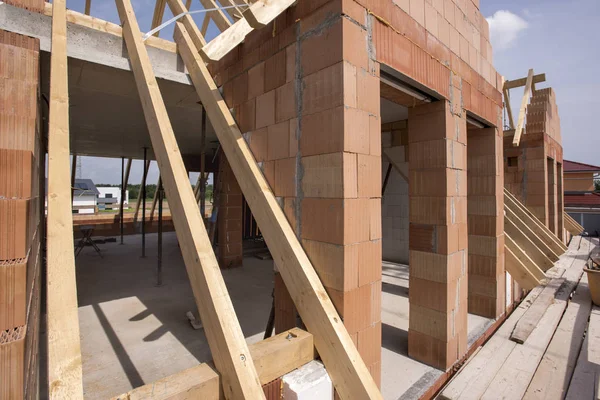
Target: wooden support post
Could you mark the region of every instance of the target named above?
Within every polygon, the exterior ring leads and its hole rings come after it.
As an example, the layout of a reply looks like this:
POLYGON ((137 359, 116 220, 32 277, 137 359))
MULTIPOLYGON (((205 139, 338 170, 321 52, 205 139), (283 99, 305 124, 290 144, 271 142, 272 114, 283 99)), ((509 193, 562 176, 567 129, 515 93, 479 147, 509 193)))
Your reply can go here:
MULTIPOLYGON (((162 23, 166 6, 166 0, 156 0, 154 12, 151 26, 151 30, 157 27, 162 23)), ((159 37, 160 31, 156 31, 158 32, 155 32, 153 36, 159 37)))
POLYGON ((130 0, 115 0, 123 26, 124 37, 153 147, 165 189, 190 281, 216 367, 223 379, 223 392, 227 399, 265 399, 255 367, 209 240, 189 183, 188 175, 154 74, 130 0))
POLYGON ((140 186, 140 192, 139 192, 136 204, 134 215, 134 222, 137 222, 138 215, 140 208, 142 200, 142 196, 141 189, 144 184, 146 180, 146 176, 149 168, 150 162, 150 160, 146 160, 144 166, 142 180, 140 186))
POLYGON ((204 63, 200 57, 189 32, 182 23, 177 23, 175 29, 175 41, 203 105, 214 128, 222 148, 227 158, 266 240, 283 279, 298 310, 309 331, 314 335, 316 347, 330 375, 341 398, 382 399, 381 393, 356 348, 322 283, 268 185, 236 123, 204 63))
POLYGON ((528 75, 520 108, 518 118, 517 124, 515 128, 515 132, 513 140, 513 146, 519 146, 521 136, 524 124, 527 108, 527 106, 531 92, 531 87, 533 79, 533 69, 530 69, 528 75))
POLYGON ((66 0, 53 0, 52 32, 52 47, 50 71, 50 86, 48 148, 48 190, 47 241, 47 287, 48 393, 49 399, 83 399, 82 368, 79 328, 73 236, 73 225, 69 181, 69 107, 68 92, 66 6, 66 0))

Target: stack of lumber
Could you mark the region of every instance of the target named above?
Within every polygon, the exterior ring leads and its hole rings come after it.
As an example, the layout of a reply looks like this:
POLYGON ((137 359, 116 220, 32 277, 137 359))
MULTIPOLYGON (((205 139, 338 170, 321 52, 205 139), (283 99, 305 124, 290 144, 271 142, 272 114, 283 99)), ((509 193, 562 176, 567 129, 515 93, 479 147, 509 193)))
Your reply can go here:
POLYGON ((40 150, 41 139, 38 127, 38 102, 39 40, 0 30, 0 111, 0 398, 26 398, 37 395, 37 378, 40 290, 40 265, 41 261, 40 244, 40 165, 43 165, 40 150))
POLYGON ((577 236, 571 242, 568 250, 546 274, 550 280, 547 285, 535 287, 492 337, 467 363, 443 390, 440 399, 489 398, 520 399, 525 398, 564 398, 574 367, 574 360, 579 352, 591 305, 586 277, 582 273, 587 259, 594 246, 590 240, 577 236), (575 290, 575 295, 570 299, 575 290))
POLYGON ((505 200, 504 204, 505 218, 505 249, 506 269, 522 288, 529 290, 543 283, 546 278, 545 271, 552 267, 562 254, 566 251, 567 247, 512 194, 505 188, 505 200))

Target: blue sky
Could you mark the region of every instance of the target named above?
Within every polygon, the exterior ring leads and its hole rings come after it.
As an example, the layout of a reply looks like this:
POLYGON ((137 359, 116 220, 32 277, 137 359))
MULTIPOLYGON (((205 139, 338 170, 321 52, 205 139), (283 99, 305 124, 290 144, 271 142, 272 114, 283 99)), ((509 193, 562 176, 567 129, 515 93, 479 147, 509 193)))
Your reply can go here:
MULTIPOLYGON (((596 121, 600 111, 600 77, 598 73, 600 62, 600 36, 597 30, 600 23, 600 0, 510 0, 502 1, 480 0, 481 12, 490 22, 495 68, 509 80, 526 76, 529 68, 533 68, 536 73, 546 72, 547 82, 537 87, 552 86, 556 92, 560 116, 565 159, 600 165, 600 130, 596 121)), ((83 174, 97 182, 116 183, 120 180, 120 160, 112 161, 83 158, 83 174)), ((113 0, 92 0, 92 15, 116 23, 120 23, 115 4, 113 0)), ((132 0, 141 29, 147 32, 150 28, 155 0, 132 0)), ((85 0, 67 0, 68 8, 83 12, 85 0)), ((141 161, 134 162, 132 180, 136 183, 141 177, 141 161)), ((149 182, 155 182, 159 172, 153 163, 149 176, 149 182)), ((161 37, 172 40, 172 27, 161 32, 161 37)), ((207 34, 209 39, 215 36, 218 32, 212 23, 207 34)), ((522 90, 512 89, 512 100, 521 98, 522 90)), ((199 0, 192 0, 192 10, 201 8, 199 0)), ((172 16, 167 6, 165 21, 172 16)), ((202 16, 195 16, 197 23, 201 24, 202 16)))

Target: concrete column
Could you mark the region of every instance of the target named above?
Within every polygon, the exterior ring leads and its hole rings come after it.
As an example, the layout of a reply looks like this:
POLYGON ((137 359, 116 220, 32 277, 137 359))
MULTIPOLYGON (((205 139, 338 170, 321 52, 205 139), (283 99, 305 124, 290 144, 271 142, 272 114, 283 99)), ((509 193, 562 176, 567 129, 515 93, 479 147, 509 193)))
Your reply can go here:
POLYGON ((221 268, 227 268, 241 266, 243 261, 242 248, 242 193, 238 183, 224 154, 221 152, 218 177, 220 186, 218 219, 218 252, 219 264, 221 268))
POLYGON ((468 186, 468 232, 469 236, 468 265, 468 312, 490 318, 497 318, 505 311, 506 278, 504 264, 504 203, 503 140, 500 131, 495 128, 486 129, 469 129, 467 134, 468 140, 467 158, 468 168, 467 176, 468 186))
POLYGON ((444 100, 419 106, 409 109, 409 164, 410 226, 409 245, 410 253, 409 300, 410 304, 409 321, 409 356, 427 364, 445 370, 465 354, 467 345, 467 173, 467 139, 465 115, 461 107, 461 92, 456 86, 453 90, 454 104, 444 100))

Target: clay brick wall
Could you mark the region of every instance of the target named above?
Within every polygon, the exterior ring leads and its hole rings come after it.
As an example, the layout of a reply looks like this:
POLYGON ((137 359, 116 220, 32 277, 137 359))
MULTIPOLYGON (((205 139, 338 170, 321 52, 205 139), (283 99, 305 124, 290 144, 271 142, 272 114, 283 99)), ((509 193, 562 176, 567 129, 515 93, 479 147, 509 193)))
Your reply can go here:
MULTIPOLYGON (((367 50, 367 11, 350 0, 303 0, 288 9, 270 25, 247 36, 245 42, 219 62, 209 67, 218 85, 222 85, 225 102, 233 109, 238 124, 267 180, 333 301, 358 349, 377 382, 380 378, 381 336, 381 143, 378 64, 374 63, 367 50)), ((279 331, 296 324, 295 311, 280 279, 276 275, 276 326, 279 331)))
POLYGON ((39 330, 40 284, 41 257, 40 244, 42 230, 40 208, 40 183, 43 175, 44 159, 41 149, 41 137, 39 129, 38 101, 39 71, 39 40, 4 31, 0 31, 0 398, 21 398, 37 394, 37 361, 39 330))
POLYGON ((555 94, 551 87, 534 91, 527 109, 527 120, 519 147, 512 147, 512 136, 504 136, 505 172, 505 186, 539 219, 562 238, 562 233, 557 230, 563 226, 562 218, 564 209, 562 198, 563 194, 558 192, 558 187, 564 187, 561 166, 559 176, 557 165, 563 163, 563 152, 558 111, 555 94))
POLYGON ((241 189, 225 156, 222 153, 220 159, 219 173, 217 174, 219 195, 218 230, 218 257, 220 268, 227 268, 241 266, 243 262, 242 235, 242 194, 241 189))
POLYGON ((500 126, 499 120, 502 97, 500 90, 502 86, 502 79, 493 67, 492 49, 489 40, 489 25, 479 10, 479 1, 463 0, 411 0, 393 1, 357 0, 357 2, 370 10, 376 17, 371 19, 369 26, 373 36, 373 46, 372 51, 378 62, 387 65, 448 100, 452 99, 451 89, 448 83, 450 79, 461 80, 462 98, 464 108, 495 126, 500 126))

